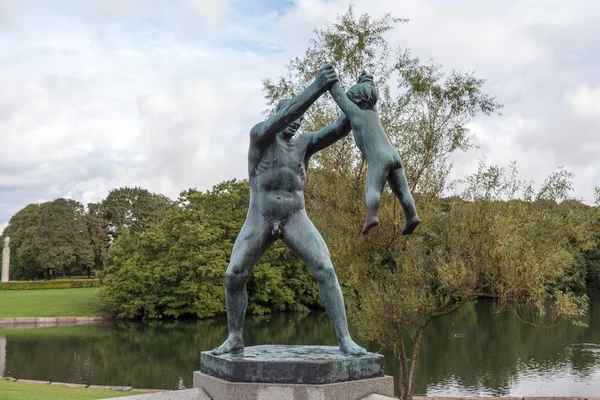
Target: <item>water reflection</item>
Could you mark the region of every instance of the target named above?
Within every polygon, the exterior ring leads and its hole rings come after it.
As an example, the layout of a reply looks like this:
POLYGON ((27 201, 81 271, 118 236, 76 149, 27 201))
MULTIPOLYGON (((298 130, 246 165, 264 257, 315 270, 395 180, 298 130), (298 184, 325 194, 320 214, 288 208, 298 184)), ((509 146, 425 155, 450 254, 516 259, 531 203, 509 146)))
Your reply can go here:
MULTIPOLYGON (((578 328, 565 324, 552 329, 540 329, 523 324, 510 314, 494 314, 492 302, 482 301, 467 305, 454 314, 433 322, 424 340, 416 386, 416 393, 432 395, 506 395, 525 396, 534 395, 597 396, 600 386, 600 298, 592 301, 586 320, 589 328, 578 328)), ((217 347, 228 334, 224 318, 215 320, 135 323, 124 322, 64 327, 0 330, 6 339, 4 374, 18 378, 154 388, 181 388, 191 386, 191 371, 199 369, 199 352, 217 347)), ((248 318, 245 329, 247 344, 311 344, 336 345, 335 336, 327 315, 321 312, 314 313, 248 318)), ((396 375, 397 363, 392 354, 386 352, 386 374, 396 375)), ((380 345, 363 341, 359 343, 372 351, 379 351, 380 345)))
POLYGON ((0 377, 4 376, 5 372, 6 354, 6 339, 4 336, 0 336, 0 377))

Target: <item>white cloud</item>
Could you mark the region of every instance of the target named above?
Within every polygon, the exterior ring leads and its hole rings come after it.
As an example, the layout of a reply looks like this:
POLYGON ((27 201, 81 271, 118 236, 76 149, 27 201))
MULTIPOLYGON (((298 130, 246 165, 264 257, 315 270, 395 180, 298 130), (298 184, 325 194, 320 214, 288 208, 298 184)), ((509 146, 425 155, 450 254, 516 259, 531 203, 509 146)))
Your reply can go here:
POLYGON ((600 117, 600 85, 593 86, 589 84, 582 84, 576 89, 567 93, 565 97, 567 104, 575 114, 584 119, 598 121, 600 117))
MULTIPOLYGON (((183 0, 166 3, 136 0, 95 2, 22 0, 18 2, 0 1, 0 76, 9 78, 0 80, 0 138, 5 150, 0 160, 0 227, 25 204, 65 196, 85 202, 100 201, 112 187, 137 185, 173 196, 190 187, 207 188, 225 179, 247 177, 246 155, 248 129, 264 117, 261 112, 265 108, 261 79, 281 76, 290 57, 302 54, 314 30, 347 10, 347 0, 297 0, 293 2, 230 0, 183 0)), ((478 76, 487 79, 486 89, 506 105, 501 117, 479 117, 471 124, 481 149, 455 156, 454 178, 472 171, 481 157, 502 165, 517 161, 523 177, 539 182, 559 164, 576 173, 576 195, 591 199, 594 185, 600 184, 598 118, 600 111, 600 82, 594 38, 600 35, 600 6, 581 0, 571 2, 523 0, 502 1, 380 0, 374 8, 372 0, 354 0, 356 14, 367 12, 377 19, 386 13, 411 20, 387 35, 391 45, 412 49, 414 55, 441 63, 448 69, 475 70, 478 76)))
POLYGON ((216 29, 221 23, 229 6, 228 1, 226 0, 213 0, 209 1, 203 0, 186 0, 190 5, 195 8, 205 26, 210 29, 216 29))

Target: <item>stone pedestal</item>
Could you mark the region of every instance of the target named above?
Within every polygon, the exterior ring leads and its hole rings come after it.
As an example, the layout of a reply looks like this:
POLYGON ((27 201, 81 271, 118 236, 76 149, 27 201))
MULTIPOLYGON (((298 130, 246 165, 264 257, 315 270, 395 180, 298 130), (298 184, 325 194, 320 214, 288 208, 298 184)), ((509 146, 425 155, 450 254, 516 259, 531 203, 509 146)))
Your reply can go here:
POLYGON ((1 282, 9 282, 9 276, 10 254, 10 250, 7 246, 3 248, 2 257, 2 263, 1 278, 1 282))
POLYGON ((200 388, 214 400, 336 400, 360 400, 372 394, 378 394, 390 397, 394 395, 392 376, 328 384, 286 384, 252 383, 230 382, 206 375, 196 370, 193 377, 194 388, 200 388))
POLYGON ((193 373, 194 388, 200 388, 214 400, 338 400, 359 400, 371 394, 393 396, 393 377, 384 376, 384 359, 382 355, 370 353, 363 356, 350 356, 340 352, 338 347, 320 346, 255 346, 246 348, 244 352, 233 353, 216 356, 208 352, 201 352, 201 370, 193 373))

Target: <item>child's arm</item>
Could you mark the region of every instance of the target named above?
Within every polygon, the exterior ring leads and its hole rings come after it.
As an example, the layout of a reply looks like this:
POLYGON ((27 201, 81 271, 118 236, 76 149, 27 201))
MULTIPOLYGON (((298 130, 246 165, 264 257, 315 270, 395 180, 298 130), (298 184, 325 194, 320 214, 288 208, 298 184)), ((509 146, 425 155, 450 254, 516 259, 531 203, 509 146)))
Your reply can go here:
POLYGON ((341 87, 337 81, 330 87, 329 92, 340 108, 352 123, 357 116, 361 115, 362 110, 354 103, 348 98, 341 87))

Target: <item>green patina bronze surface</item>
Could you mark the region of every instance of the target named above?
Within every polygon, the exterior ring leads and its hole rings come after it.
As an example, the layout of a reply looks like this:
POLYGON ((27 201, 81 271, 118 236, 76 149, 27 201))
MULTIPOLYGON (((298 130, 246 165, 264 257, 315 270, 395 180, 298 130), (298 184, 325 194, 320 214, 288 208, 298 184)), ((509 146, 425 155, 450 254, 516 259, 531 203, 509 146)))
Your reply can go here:
POLYGON ((359 356, 354 356, 341 352, 337 347, 327 346, 285 346, 268 345, 248 347, 241 351, 217 355, 207 352, 201 352, 201 372, 222 379, 233 382, 275 383, 296 384, 323 384, 375 378, 384 376, 384 357, 378 354, 370 353, 359 356))
POLYGON ((376 106, 378 99, 378 91, 371 75, 363 71, 357 84, 353 86, 345 94, 338 83, 331 86, 330 93, 338 105, 350 121, 356 144, 367 160, 368 166, 366 185, 366 201, 367 215, 363 231, 364 235, 371 229, 379 224, 378 214, 379 210, 381 193, 387 180, 392 191, 399 201, 403 209, 406 221, 401 234, 406 235, 411 234, 420 223, 413 198, 409 189, 403 166, 398 152, 391 144, 381 123, 376 106))
POLYGON ((305 179, 310 157, 350 133, 350 125, 346 117, 342 116, 333 124, 318 131, 296 135, 305 111, 339 79, 331 65, 326 65, 319 70, 314 82, 294 98, 280 102, 274 115, 254 126, 250 132, 250 143, 248 155, 248 167, 251 196, 247 218, 235 242, 226 274, 226 301, 229 336, 221 346, 212 351, 215 355, 244 349, 243 328, 247 304, 246 281, 259 258, 274 241, 280 239, 302 259, 313 273, 317 281, 322 302, 332 321, 341 351, 355 355, 366 354, 366 350, 357 345, 351 338, 348 331, 344 300, 325 242, 306 214, 304 196, 305 179))

